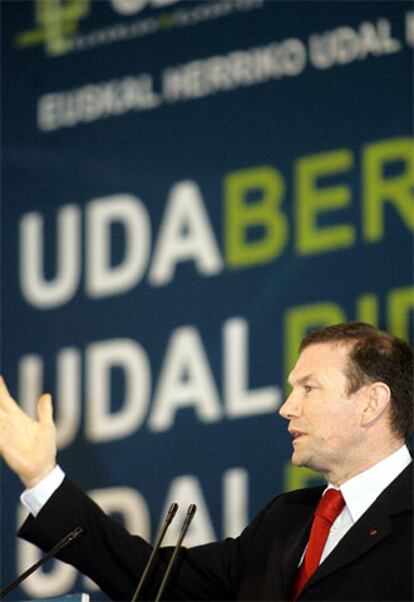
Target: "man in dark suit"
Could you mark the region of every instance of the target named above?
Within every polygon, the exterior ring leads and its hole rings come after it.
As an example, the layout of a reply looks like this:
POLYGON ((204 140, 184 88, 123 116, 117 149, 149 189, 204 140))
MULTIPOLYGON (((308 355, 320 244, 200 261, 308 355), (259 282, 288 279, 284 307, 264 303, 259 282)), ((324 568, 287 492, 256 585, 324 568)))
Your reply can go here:
MULTIPOLYGON (((405 342, 363 323, 351 323, 328 327, 310 334, 302 342, 299 359, 289 377, 293 390, 279 411, 288 422, 293 439, 292 463, 321 471, 328 481, 328 487, 311 488, 280 495, 270 502, 238 538, 182 550, 164 597, 169 599, 242 600, 413 600, 412 461, 405 443, 412 429, 413 383, 413 353, 405 342)), ((32 421, 21 412, 3 384, 0 388, 0 452, 28 489, 22 497, 31 514, 19 534, 46 550, 78 524, 86 528, 86 535, 61 556, 92 578, 112 599, 130 599, 151 550, 146 541, 131 535, 109 518, 55 466, 54 429, 50 396, 41 396, 38 408, 39 421, 32 421)), ((172 550, 164 547, 146 585, 142 598, 154 598, 172 550)))

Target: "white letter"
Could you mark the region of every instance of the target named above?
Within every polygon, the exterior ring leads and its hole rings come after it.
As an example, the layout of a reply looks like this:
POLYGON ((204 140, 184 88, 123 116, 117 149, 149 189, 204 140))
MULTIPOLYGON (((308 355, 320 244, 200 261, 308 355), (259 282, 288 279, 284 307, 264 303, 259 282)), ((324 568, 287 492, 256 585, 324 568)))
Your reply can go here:
POLYGON ((310 61, 313 66, 319 69, 326 69, 333 66, 335 59, 333 49, 333 36, 329 31, 321 35, 311 35, 309 39, 310 53, 310 61))
POLYGON ((111 0, 112 5, 114 10, 119 13, 125 15, 129 15, 134 14, 140 11, 145 7, 149 0, 111 0))
POLYGON ((283 61, 285 75, 293 76, 297 75, 303 71, 306 65, 306 51, 305 47, 299 39, 293 38, 284 41, 281 46, 283 61))
POLYGON ((242 468, 235 468, 225 471, 223 478, 223 487, 224 491, 223 495, 224 509, 223 523, 224 537, 237 537, 248 523, 248 474, 246 470, 242 468))
POLYGON ((57 100, 60 96, 56 94, 48 94, 40 97, 38 101, 37 110, 37 115, 38 127, 40 130, 47 131, 58 129, 59 123, 57 112, 57 100))
POLYGON ((149 281, 154 285, 166 284, 172 280, 176 264, 181 261, 194 260, 199 272, 204 275, 210 275, 218 273, 222 267, 222 261, 218 247, 204 207, 199 189, 195 182, 185 181, 177 184, 172 188, 159 234, 149 275, 149 281))
POLYGON ((346 64, 355 60, 358 55, 359 49, 359 43, 357 34, 352 28, 343 26, 345 27, 340 27, 335 30, 335 36, 333 40, 335 47, 336 60, 340 64, 346 64))
POLYGON ((153 407, 148 423, 149 428, 154 431, 164 431, 169 429, 173 424, 175 414, 178 408, 193 407, 197 413, 200 420, 204 422, 214 422, 220 419, 222 413, 214 380, 206 357, 201 339, 197 330, 191 327, 182 327, 175 331, 170 340, 160 378, 154 398, 153 407))
POLYGON ((253 390, 248 390, 249 359, 247 346, 248 331, 246 321, 240 318, 236 318, 226 321, 224 332, 224 359, 225 389, 226 414, 230 417, 238 417, 275 412, 281 403, 281 390, 277 387, 269 387, 253 390))
POLYGON ((189 528, 185 541, 185 545, 189 547, 205 543, 216 540, 216 538, 208 510, 198 479, 190 475, 173 478, 169 488, 162 516, 166 515, 169 505, 173 502, 177 502, 180 508, 174 521, 166 534, 163 545, 175 545, 187 509, 190 504, 195 503, 197 507, 197 513, 192 523, 189 528))
POLYGON ((176 3, 179 0, 151 0, 151 3, 154 8, 162 7, 176 3))
POLYGON ((22 218, 20 224, 20 238, 19 242, 20 252, 20 284, 23 295, 29 303, 41 309, 58 306, 68 301, 74 294, 79 283, 80 269, 80 211, 75 205, 67 205, 58 211, 58 245, 56 275, 53 279, 45 280, 44 275, 44 258, 43 219, 40 213, 36 212, 25 214, 22 218))
MULTIPOLYGON (((54 417, 57 429, 57 442, 59 449, 69 445, 74 439, 78 430, 80 422, 80 356, 79 351, 73 348, 64 348, 57 355, 57 394, 54 400, 54 417)), ((35 354, 24 356, 19 362, 19 397, 23 408, 30 416, 35 417, 38 397, 44 392, 43 379, 43 361, 41 357, 35 354)))
POLYGON ((407 44, 411 46, 414 46, 414 12, 407 12, 405 16, 405 35, 407 44))
POLYGON ((86 416, 86 433, 88 438, 93 441, 106 441, 121 438, 130 434, 140 427, 144 419, 148 404, 150 387, 150 369, 147 355, 141 346, 132 340, 122 339, 116 339, 91 344, 87 349, 86 416), (121 368, 124 372, 125 388, 125 397, 122 408, 115 412, 111 412, 111 386, 110 370, 115 367, 121 368))
POLYGON ((134 196, 126 194, 119 194, 111 196, 95 199, 87 205, 87 292, 93 297, 102 297, 114 294, 119 294, 131 288, 141 279, 147 265, 150 243, 150 224, 148 214, 144 206, 139 199, 134 196), (119 223, 123 227, 125 242, 125 250, 123 260, 115 266, 111 265, 111 227, 112 223, 119 223))

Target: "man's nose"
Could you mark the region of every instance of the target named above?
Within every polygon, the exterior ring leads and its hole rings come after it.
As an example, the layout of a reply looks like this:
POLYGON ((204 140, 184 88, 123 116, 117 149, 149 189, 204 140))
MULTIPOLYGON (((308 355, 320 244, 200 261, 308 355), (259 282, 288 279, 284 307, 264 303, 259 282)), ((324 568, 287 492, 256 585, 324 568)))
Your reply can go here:
POLYGON ((300 413, 300 409, 298 405, 297 400, 292 391, 280 408, 279 413, 282 417, 288 420, 294 417, 297 417, 300 413))

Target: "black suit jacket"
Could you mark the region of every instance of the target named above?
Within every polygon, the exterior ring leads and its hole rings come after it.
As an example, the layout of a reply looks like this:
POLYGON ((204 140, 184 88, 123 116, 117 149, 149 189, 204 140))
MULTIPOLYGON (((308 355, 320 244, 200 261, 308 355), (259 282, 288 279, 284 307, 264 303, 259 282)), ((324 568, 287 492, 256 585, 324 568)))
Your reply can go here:
MULTIPOLYGON (((178 600, 289 600, 298 564, 308 538, 314 511, 324 487, 316 487, 280 495, 269 503, 239 537, 182 550, 175 570, 163 599, 178 600)), ((302 592, 300 600, 413 601, 412 462, 387 488, 350 530, 316 571, 302 592)), ((108 517, 67 478, 36 517, 29 517, 18 534, 46 550, 79 524, 85 527, 87 534, 62 555, 62 559, 72 564, 93 579, 110 598, 118 600, 130 599, 151 550, 150 545, 140 538, 127 533, 123 527, 108 517)), ((172 552, 171 548, 163 548, 141 599, 154 599, 166 563, 172 552)))

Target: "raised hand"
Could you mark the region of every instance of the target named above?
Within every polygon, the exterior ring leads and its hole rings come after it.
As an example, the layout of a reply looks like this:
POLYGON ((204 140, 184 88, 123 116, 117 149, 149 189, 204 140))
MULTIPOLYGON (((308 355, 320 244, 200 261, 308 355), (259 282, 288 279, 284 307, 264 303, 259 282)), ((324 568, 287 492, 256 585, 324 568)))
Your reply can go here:
POLYGON ((11 396, 2 377, 0 375, 0 454, 8 465, 17 475, 27 488, 33 487, 41 480, 54 468, 56 461, 56 429, 53 420, 52 403, 51 396, 47 394, 42 395, 39 399, 37 407, 37 414, 38 420, 34 420, 24 413, 11 396))

